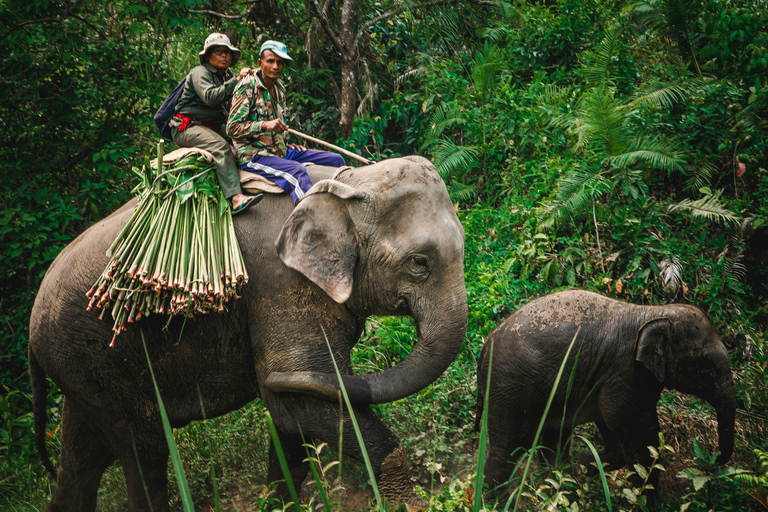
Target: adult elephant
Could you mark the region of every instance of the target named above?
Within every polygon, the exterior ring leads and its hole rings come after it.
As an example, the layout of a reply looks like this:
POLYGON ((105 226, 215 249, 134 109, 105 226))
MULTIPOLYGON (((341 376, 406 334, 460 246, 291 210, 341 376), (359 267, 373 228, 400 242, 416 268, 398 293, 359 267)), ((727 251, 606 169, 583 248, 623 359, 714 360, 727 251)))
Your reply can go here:
POLYGON ((573 426, 595 421, 605 444, 600 460, 618 467, 637 462, 650 465, 651 457, 646 446, 657 446, 660 429, 656 408, 662 389, 666 388, 696 395, 712 404, 717 412, 720 449, 719 464, 727 463, 733 451, 736 400, 728 353, 711 322, 702 311, 691 305, 674 304, 658 306, 634 305, 587 291, 571 290, 548 295, 524 305, 490 334, 481 352, 478 373, 478 418, 487 402, 489 443, 484 473, 490 485, 497 486, 506 482, 513 469, 513 452, 520 447, 527 449, 531 447, 559 368, 575 336, 575 341, 545 422, 542 434, 542 443, 554 450, 568 442, 560 439, 561 428, 569 436, 573 426), (489 394, 485 396, 489 367, 491 373, 489 394), (573 382, 569 383, 574 363, 573 382))
MULTIPOLYGON (((101 474, 116 458, 124 469, 130 511, 168 510, 166 470, 169 453, 140 334, 144 333, 149 355, 172 428, 182 427, 192 421, 222 415, 261 396, 276 424, 294 481, 301 481, 308 473, 301 436, 338 444, 339 423, 344 422, 343 453, 362 459, 347 413, 340 411, 330 347, 356 404, 353 408, 381 491, 389 500, 419 504, 411 486, 404 446, 367 405, 401 399, 434 382, 454 359, 464 338, 467 320, 467 302, 463 276, 464 234, 441 178, 427 159, 409 157, 337 172, 322 168, 311 171, 315 186, 295 209, 288 195, 266 197, 259 206, 235 218, 235 227, 250 279, 227 313, 200 315, 187 321, 182 333, 183 320, 154 315, 131 325, 110 349, 111 323, 86 310, 85 294, 107 263, 105 251, 132 213, 130 203, 77 238, 57 257, 43 280, 31 315, 29 359, 34 399, 36 440, 44 463, 53 472, 44 447, 46 373, 64 393, 60 467, 49 511, 93 511, 101 474), (352 375, 350 353, 370 315, 412 315, 419 336, 410 354, 396 366, 377 374, 352 375)), ((276 456, 270 451, 268 478, 272 481, 283 479, 276 456)))

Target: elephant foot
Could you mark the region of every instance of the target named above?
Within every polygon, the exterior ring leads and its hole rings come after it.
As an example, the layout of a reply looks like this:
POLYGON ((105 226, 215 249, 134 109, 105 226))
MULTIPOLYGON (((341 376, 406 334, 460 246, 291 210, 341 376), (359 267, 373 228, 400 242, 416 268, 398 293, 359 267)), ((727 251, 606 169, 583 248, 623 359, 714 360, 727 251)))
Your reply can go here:
POLYGON ((401 503, 422 509, 426 507, 427 503, 415 493, 413 487, 410 477, 410 465, 406 455, 406 451, 405 446, 401 442, 398 447, 389 454, 381 465, 381 472, 377 483, 382 495, 388 499, 392 504, 401 503))

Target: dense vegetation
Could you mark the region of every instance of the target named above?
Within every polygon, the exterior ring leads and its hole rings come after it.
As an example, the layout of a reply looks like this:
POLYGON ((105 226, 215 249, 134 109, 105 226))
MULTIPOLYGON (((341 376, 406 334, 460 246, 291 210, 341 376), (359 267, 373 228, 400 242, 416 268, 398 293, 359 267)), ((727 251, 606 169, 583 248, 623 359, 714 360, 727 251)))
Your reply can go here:
MULTIPOLYGON (((437 383, 405 401, 376 408, 406 442, 430 510, 473 509, 475 361, 485 336, 516 307, 536 296, 567 287, 581 287, 637 303, 692 302, 708 312, 730 350, 739 398, 737 448, 729 470, 713 466, 713 422, 707 405, 689 397, 666 393, 659 407, 666 444, 675 451, 662 450, 662 493, 670 510, 741 510, 766 504, 767 473, 768 347, 764 333, 768 320, 768 3, 764 0, 588 0, 423 2, 280 0, 257 2, 200 1, 3 0, 0 4, 0 160, 3 170, 0 186, 0 448, 0 509, 42 511, 51 487, 33 449, 26 357, 29 314, 37 287, 49 264, 67 243, 130 197, 132 166, 139 165, 157 138, 151 116, 166 94, 192 66, 208 32, 225 31, 243 51, 243 65, 255 65, 259 44, 267 38, 285 40, 296 62, 287 72, 292 127, 377 159, 406 154, 429 155, 445 180, 467 233, 465 261, 470 310, 468 334, 459 359, 437 383), (752 473, 733 476, 736 466, 752 473)), ((195 498, 201 510, 227 494, 230 510, 266 510, 264 457, 268 440, 259 402, 243 410, 175 432, 195 498)), ((578 468, 538 468, 525 486, 529 509, 608 510, 603 490, 578 468)), ((412 345, 413 327, 407 319, 374 319, 355 355, 360 372, 399 361, 412 345)), ((623 472, 608 475, 613 508, 641 510, 623 472)), ((125 505, 120 473, 114 467, 104 478, 101 509, 121 510, 125 505)), ((50 449, 55 456, 61 395, 50 394, 50 449)), ((365 484, 363 470, 344 464, 343 482, 350 494, 357 483, 365 484)), ((340 471, 331 467, 322 476, 332 490, 340 471)), ((337 455, 317 447, 326 463, 337 455)))

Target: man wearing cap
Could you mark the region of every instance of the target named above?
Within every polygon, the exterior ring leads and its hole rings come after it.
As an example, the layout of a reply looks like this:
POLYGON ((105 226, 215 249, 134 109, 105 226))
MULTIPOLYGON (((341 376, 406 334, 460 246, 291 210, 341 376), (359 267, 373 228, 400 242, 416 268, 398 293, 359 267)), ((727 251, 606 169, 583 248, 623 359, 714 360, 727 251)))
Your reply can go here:
POLYGON ((284 44, 270 40, 262 44, 256 73, 247 75, 240 80, 234 91, 227 127, 227 132, 236 147, 242 170, 256 173, 275 183, 290 194, 295 205, 313 185, 302 162, 327 166, 340 167, 345 165, 343 157, 334 153, 309 149, 296 144, 286 144, 284 136, 289 127, 284 122, 285 90, 280 80, 287 62, 292 61, 284 44))
MULTIPOLYGON (((238 165, 230 147, 230 142, 226 132, 226 123, 232 95, 238 80, 229 69, 239 61, 241 51, 231 45, 229 38, 225 34, 213 33, 206 38, 203 50, 199 54, 200 65, 192 69, 187 76, 183 91, 175 107, 175 115, 169 123, 174 143, 179 147, 195 147, 210 151, 216 163, 218 183, 225 196, 230 202, 233 215, 239 213, 258 202, 263 195, 250 196, 243 194, 240 186, 238 165)), ((240 71, 240 78, 250 72, 249 67, 240 71)))

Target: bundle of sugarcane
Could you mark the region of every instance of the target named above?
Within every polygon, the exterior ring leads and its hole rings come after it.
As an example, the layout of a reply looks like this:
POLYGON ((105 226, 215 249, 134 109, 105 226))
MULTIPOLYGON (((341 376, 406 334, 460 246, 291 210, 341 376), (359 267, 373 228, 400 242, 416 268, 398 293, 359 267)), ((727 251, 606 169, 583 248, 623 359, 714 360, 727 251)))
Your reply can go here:
POLYGON ((107 252, 110 261, 102 274, 87 294, 90 301, 87 309, 102 308, 100 319, 109 307, 114 320, 112 346, 117 335, 131 323, 151 313, 190 315, 224 310, 224 304, 236 295, 237 287, 247 282, 248 277, 236 237, 228 202, 223 196, 217 183, 214 162, 207 162, 205 155, 195 154, 164 168, 162 142, 158 147, 157 165, 153 168, 148 159, 141 171, 134 169, 141 181, 134 190, 138 198, 133 214, 107 252))

